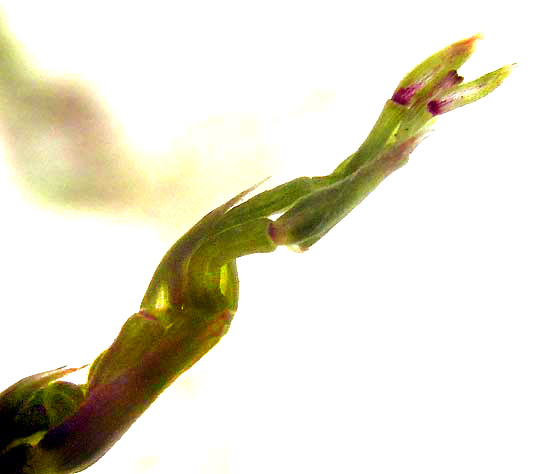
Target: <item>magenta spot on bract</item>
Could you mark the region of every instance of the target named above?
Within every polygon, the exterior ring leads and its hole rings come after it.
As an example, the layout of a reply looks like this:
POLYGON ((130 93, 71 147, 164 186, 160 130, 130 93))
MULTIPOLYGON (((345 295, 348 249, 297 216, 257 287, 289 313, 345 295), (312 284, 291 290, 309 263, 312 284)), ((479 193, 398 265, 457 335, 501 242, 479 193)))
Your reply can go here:
POLYGON ((445 111, 445 106, 447 102, 448 101, 442 100, 431 100, 427 105, 428 111, 434 116, 443 114, 445 111))
POLYGON ((395 91, 393 95, 391 100, 399 104, 404 106, 409 105, 415 93, 422 87, 422 83, 416 83, 409 86, 400 88, 395 91))
POLYGON ((140 310, 139 313, 141 315, 145 318, 143 319, 153 320, 157 320, 157 318, 153 315, 144 310, 140 310))
POLYGON ((450 81, 452 86, 457 85, 463 82, 464 78, 464 77, 458 75, 457 71, 455 70, 453 70, 449 72, 448 77, 450 81))
POLYGON ((456 70, 451 70, 445 77, 441 82, 437 90, 439 92, 446 90, 459 84, 465 79, 461 76, 459 76, 456 70))
POLYGON ((270 222, 269 226, 268 227, 268 234, 272 240, 276 245, 282 245, 284 241, 284 237, 279 229, 277 229, 276 225, 274 222, 270 222))

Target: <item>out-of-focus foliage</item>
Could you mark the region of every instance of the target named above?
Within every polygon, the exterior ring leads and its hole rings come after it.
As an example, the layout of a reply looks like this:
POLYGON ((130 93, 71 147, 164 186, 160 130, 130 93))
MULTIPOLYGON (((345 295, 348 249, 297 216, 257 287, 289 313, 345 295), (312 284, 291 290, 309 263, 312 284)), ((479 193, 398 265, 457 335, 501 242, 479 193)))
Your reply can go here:
POLYGON ((0 94, 2 131, 9 150, 8 159, 17 181, 44 203, 82 208, 117 207, 132 200, 138 189, 143 188, 143 179, 134 163, 131 153, 117 124, 93 92, 83 84, 68 79, 47 77, 29 63, 3 20, 0 24, 0 94))
POLYGON ((240 179, 226 178, 239 189, 268 174, 260 158, 268 154, 255 138, 261 134, 256 123, 245 117, 231 117, 220 121, 213 117, 181 129, 183 147, 177 143, 155 156, 147 156, 131 143, 121 124, 96 89, 83 78, 55 76, 33 64, 0 10, 0 138, 4 143, 7 164, 13 178, 23 192, 43 206, 76 211, 99 212, 119 218, 125 215, 138 220, 153 220, 155 228, 166 229, 174 222, 178 222, 177 231, 191 223, 194 216, 189 210, 209 208, 220 198, 215 193, 226 193, 227 189, 219 189, 225 168, 223 164, 238 155, 245 160, 254 158, 254 163, 244 170, 233 167, 240 179), (235 136, 250 137, 250 144, 235 143, 235 136), (218 173, 207 172, 210 165, 219 167, 218 173), (221 155, 217 144, 223 141, 226 148, 221 155), (209 193, 197 193, 197 188, 209 187, 209 193), (210 176, 211 181, 205 183, 205 177, 210 176))

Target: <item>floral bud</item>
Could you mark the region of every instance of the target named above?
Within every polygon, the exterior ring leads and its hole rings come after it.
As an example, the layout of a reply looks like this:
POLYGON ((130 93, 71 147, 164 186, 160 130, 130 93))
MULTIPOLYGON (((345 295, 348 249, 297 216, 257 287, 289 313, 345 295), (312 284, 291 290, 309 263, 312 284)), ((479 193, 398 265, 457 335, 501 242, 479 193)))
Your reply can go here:
POLYGON ((455 43, 434 54, 428 58, 406 75, 397 87, 392 97, 393 101, 401 105, 407 106, 411 105, 420 97, 432 95, 434 87, 440 89, 442 84, 447 80, 458 77, 456 70, 474 53, 476 42, 483 37, 479 34, 455 43))
POLYGON ((474 81, 450 89, 427 104, 429 112, 434 116, 443 114, 454 109, 473 102, 485 96, 497 88, 510 73, 515 65, 508 65, 483 76, 474 81))

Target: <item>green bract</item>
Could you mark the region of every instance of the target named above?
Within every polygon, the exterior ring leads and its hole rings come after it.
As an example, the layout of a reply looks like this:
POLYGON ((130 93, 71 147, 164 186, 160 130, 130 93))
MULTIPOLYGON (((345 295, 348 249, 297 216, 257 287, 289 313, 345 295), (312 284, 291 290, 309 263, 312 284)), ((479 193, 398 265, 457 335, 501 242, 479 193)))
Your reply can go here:
POLYGON ((125 432, 167 386, 211 349, 228 330, 238 304, 238 281, 236 258, 253 253, 271 252, 282 244, 301 251, 308 249, 366 197, 387 176, 406 163, 410 154, 423 138, 437 115, 474 101, 493 91, 512 70, 507 66, 464 85, 456 70, 472 55, 478 35, 452 45, 431 56, 405 76, 385 105, 373 129, 359 149, 327 176, 299 178, 257 195, 239 204, 255 187, 246 190, 208 214, 175 243, 161 261, 142 300, 140 311, 130 317, 111 346, 101 354, 91 366, 87 383, 80 387, 56 380, 74 369, 59 369, 25 378, 0 394, 0 471, 14 473, 67 474, 81 471, 97 461, 125 432))

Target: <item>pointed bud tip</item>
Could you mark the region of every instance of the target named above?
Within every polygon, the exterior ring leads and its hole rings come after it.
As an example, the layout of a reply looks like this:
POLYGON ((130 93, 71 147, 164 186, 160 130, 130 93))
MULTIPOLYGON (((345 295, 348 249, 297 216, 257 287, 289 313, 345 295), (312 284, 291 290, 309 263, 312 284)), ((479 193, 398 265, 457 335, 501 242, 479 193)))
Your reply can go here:
POLYGON ((469 38, 468 37, 468 41, 473 41, 471 42, 477 43, 477 41, 482 40, 485 38, 483 33, 480 32, 476 34, 469 38))
POLYGON ((464 47, 465 48, 470 49, 473 51, 477 45, 478 41, 484 39, 484 35, 482 33, 478 33, 470 37, 455 43, 455 45, 459 45, 464 47))
POLYGON ((428 102, 427 107, 429 112, 434 116, 440 115, 454 109, 474 102, 484 97, 496 89, 509 75, 516 66, 515 62, 498 69, 483 76, 472 82, 452 88, 445 93, 428 102))
POLYGON ((457 57, 462 58, 461 63, 467 60, 473 53, 477 45, 478 41, 484 38, 482 34, 479 33, 470 37, 459 41, 451 45, 447 50, 451 57, 457 57))

